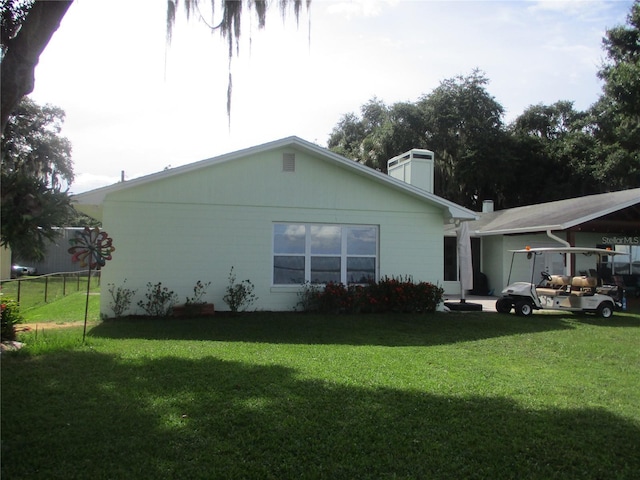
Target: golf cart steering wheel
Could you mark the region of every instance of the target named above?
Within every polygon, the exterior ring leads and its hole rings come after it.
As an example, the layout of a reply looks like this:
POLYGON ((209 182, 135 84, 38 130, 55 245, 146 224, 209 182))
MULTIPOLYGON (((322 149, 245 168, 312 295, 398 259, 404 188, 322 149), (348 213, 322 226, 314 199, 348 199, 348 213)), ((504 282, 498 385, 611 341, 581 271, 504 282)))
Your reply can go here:
POLYGON ((545 271, 543 271, 542 270, 541 275, 545 281, 551 281, 551 275, 545 271))

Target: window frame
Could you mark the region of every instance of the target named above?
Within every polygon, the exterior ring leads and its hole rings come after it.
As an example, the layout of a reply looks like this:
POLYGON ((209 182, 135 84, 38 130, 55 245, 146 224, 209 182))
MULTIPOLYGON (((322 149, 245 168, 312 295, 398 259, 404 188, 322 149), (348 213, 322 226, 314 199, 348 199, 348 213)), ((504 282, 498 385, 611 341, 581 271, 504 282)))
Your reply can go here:
POLYGON ((303 222, 274 222, 272 228, 271 283, 272 287, 285 287, 300 286, 306 283, 312 283, 316 285, 325 285, 329 282, 312 282, 312 258, 340 258, 340 280, 335 282, 347 285, 359 285, 363 283, 348 282, 348 259, 359 258, 372 258, 374 262, 374 274, 373 281, 377 282, 379 278, 380 234, 380 226, 373 224, 338 224, 303 222), (304 226, 304 253, 297 252, 291 253, 276 252, 276 230, 280 226, 304 226), (276 257, 304 257, 304 281, 300 283, 276 283, 275 271, 276 265, 276 257), (312 230, 318 230, 313 227, 321 227, 338 228, 340 233, 340 252, 312 253, 312 230), (375 236, 375 250, 373 254, 363 253, 348 253, 349 229, 372 229, 375 236))

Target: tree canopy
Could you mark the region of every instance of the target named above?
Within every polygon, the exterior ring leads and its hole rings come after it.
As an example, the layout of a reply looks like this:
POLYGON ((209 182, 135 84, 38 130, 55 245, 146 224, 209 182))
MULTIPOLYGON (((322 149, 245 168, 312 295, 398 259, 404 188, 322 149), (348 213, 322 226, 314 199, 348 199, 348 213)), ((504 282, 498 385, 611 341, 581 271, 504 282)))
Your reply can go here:
POLYGON ((627 19, 627 25, 618 26, 607 31, 603 44, 607 57, 599 73, 599 77, 604 81, 603 95, 590 111, 590 117, 585 125, 593 134, 593 144, 591 164, 599 165, 593 176, 603 185, 609 185, 615 188, 627 188, 640 185, 640 0, 635 0, 627 19))
POLYGON ((0 171, 1 191, 1 245, 10 247, 15 254, 24 259, 41 259, 47 243, 57 236, 56 228, 65 225, 72 211, 71 202, 66 187, 73 179, 73 168, 70 142, 59 134, 64 118, 64 112, 59 108, 48 105, 41 107, 26 97, 8 118, 7 125, 1 141, 2 162, 0 171))
POLYGON ((488 80, 482 72, 474 70, 469 76, 459 76, 445 80, 432 93, 422 96, 416 103, 402 102, 388 106, 376 97, 362 106, 360 117, 353 113, 344 115, 330 135, 328 145, 331 150, 386 173, 386 160, 413 148, 428 148, 436 153, 436 170, 435 193, 465 206, 476 207, 486 198, 493 198, 496 194, 496 172, 502 171, 495 168, 502 159, 498 154, 504 143, 504 134, 502 120, 504 109, 486 90, 488 80))

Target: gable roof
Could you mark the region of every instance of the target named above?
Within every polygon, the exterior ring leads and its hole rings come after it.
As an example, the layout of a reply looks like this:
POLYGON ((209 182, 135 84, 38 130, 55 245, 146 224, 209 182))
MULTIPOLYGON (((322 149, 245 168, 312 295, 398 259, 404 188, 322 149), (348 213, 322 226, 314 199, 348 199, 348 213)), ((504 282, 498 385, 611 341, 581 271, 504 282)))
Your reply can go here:
POLYGON ((159 172, 75 195, 71 196, 80 211, 98 219, 102 219, 102 205, 109 194, 132 188, 215 165, 231 161, 243 157, 283 148, 295 148, 313 155, 324 161, 332 163, 337 166, 366 177, 393 190, 400 191, 420 199, 445 211, 445 217, 469 220, 479 218, 476 213, 455 203, 382 173, 339 155, 329 150, 295 136, 292 136, 271 142, 159 172))
POLYGON ((550 230, 566 230, 576 226, 635 205, 640 204, 640 188, 586 196, 557 201, 519 207, 480 214, 480 218, 470 224, 469 228, 479 236, 538 232, 550 230))

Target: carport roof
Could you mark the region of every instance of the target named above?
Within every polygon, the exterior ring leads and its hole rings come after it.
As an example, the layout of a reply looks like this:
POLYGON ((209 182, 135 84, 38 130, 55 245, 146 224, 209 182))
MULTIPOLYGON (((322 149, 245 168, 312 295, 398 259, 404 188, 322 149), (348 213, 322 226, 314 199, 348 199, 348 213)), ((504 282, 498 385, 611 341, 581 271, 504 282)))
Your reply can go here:
MULTIPOLYGON (((470 222, 469 229, 477 236, 529 233, 551 230, 559 231, 571 229, 575 227, 636 205, 640 205, 640 188, 626 190, 586 196, 557 201, 525 206, 485 213, 481 213, 478 220, 470 222)), ((637 230, 639 220, 632 221, 637 230)))

